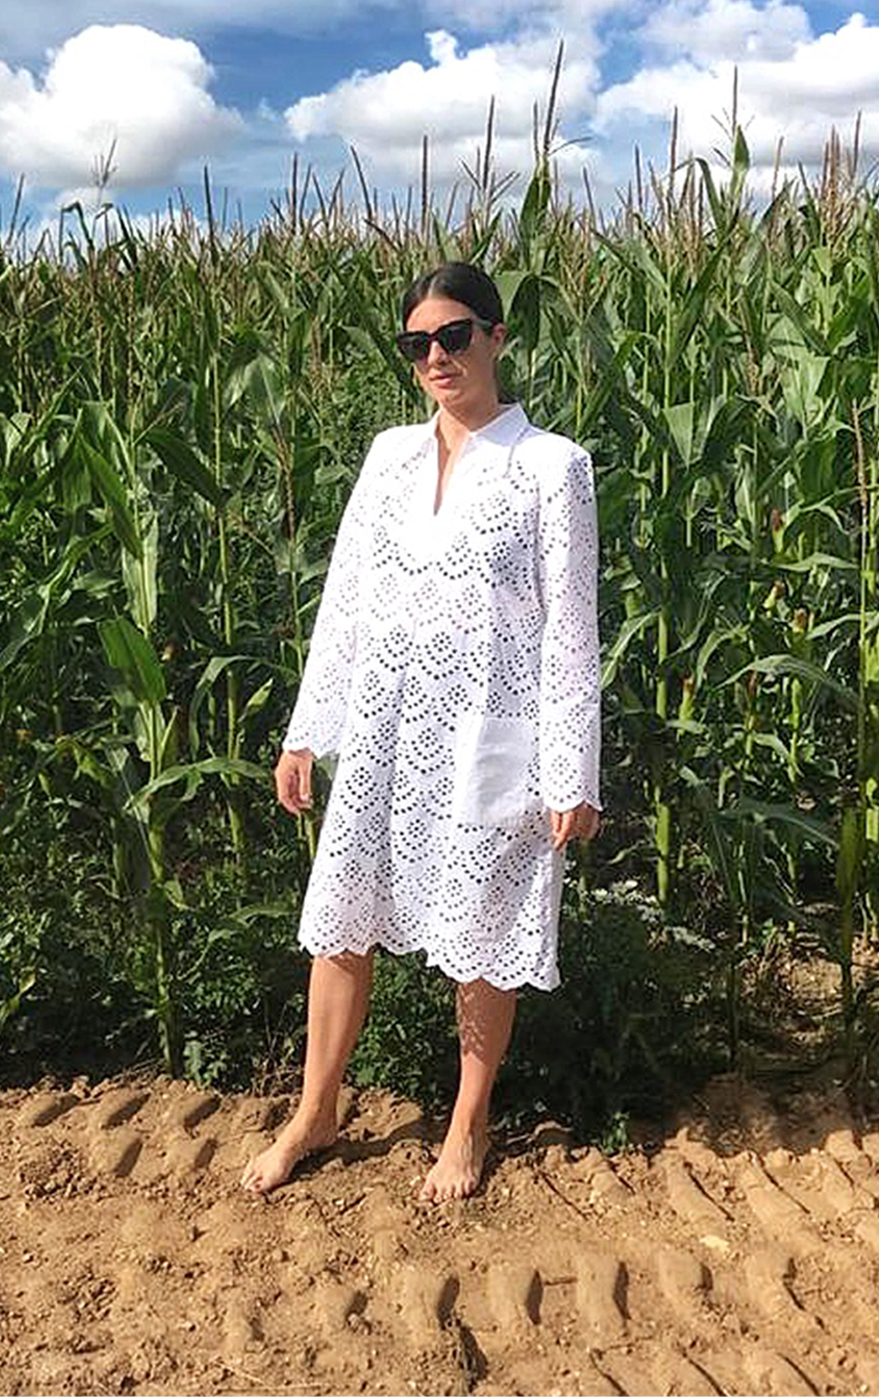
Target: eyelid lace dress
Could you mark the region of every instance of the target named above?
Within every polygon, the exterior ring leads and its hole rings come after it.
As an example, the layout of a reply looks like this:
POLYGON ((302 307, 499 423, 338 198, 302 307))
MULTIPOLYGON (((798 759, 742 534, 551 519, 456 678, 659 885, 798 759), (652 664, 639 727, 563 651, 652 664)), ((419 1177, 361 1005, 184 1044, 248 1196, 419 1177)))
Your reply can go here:
POLYGON ((592 468, 587 452, 568 439, 535 428, 516 404, 467 438, 439 509, 434 513, 438 455, 436 422, 392 428, 375 437, 345 510, 328 572, 303 677, 282 748, 339 757, 301 916, 299 940, 312 954, 364 953, 376 944, 398 953, 420 950, 456 982, 484 979, 497 988, 558 985, 556 946, 564 855, 552 848, 547 810, 599 805, 600 679, 596 596, 598 539, 592 468))

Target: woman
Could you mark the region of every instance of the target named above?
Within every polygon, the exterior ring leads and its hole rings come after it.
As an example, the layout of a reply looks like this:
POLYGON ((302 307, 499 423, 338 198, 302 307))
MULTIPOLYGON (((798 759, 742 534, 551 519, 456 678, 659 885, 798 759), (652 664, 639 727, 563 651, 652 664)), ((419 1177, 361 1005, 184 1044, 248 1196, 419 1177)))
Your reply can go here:
POLYGON ((599 673, 596 596, 597 535, 591 466, 587 454, 570 440, 532 427, 520 406, 499 402, 495 369, 506 336, 501 302, 493 282, 477 267, 451 262, 422 277, 405 295, 398 346, 438 410, 429 423, 382 431, 372 444, 340 525, 303 678, 275 774, 279 802, 293 814, 310 806, 312 757, 337 752, 339 760, 302 913, 299 940, 312 954, 305 1070, 300 1106, 275 1143, 248 1163, 241 1182, 248 1190, 265 1193, 284 1181, 300 1158, 335 1141, 337 1091, 368 1006, 375 945, 400 953, 419 949, 457 983, 461 1083, 442 1152, 424 1182, 421 1198, 436 1201, 473 1193, 486 1157, 489 1096, 512 1029, 517 987, 557 985, 556 947, 564 846, 573 835, 591 839, 598 829, 599 673))

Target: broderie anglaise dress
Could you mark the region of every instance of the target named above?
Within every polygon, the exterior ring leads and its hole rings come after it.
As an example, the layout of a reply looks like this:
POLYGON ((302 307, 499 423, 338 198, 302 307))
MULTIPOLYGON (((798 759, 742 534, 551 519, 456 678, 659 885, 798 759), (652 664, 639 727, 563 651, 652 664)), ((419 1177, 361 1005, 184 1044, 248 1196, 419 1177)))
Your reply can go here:
POLYGON ((568 439, 536 429, 517 404, 468 437, 436 514, 437 457, 436 421, 382 431, 374 440, 343 515, 312 637, 305 671, 283 746, 339 757, 301 917, 299 940, 313 954, 361 953, 377 944, 398 953, 420 950, 456 982, 483 978, 498 988, 558 985, 556 950, 563 856, 551 848, 548 808, 565 811, 584 801, 599 809, 600 679, 596 597, 598 540, 592 468, 587 452, 568 439))

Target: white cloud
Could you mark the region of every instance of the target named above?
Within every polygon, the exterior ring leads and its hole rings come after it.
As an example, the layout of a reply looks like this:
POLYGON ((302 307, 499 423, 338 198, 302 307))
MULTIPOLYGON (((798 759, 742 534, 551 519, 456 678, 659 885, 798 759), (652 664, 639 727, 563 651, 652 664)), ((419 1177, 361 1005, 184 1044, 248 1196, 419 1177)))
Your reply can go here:
POLYGON ((517 35, 542 34, 552 31, 572 38, 590 32, 598 20, 612 13, 618 16, 630 11, 636 12, 644 8, 645 0, 423 0, 423 13, 435 23, 487 34, 500 34, 512 28, 517 35))
MULTIPOLYGON (((595 128, 604 137, 661 119, 667 121, 677 107, 680 124, 679 152, 706 155, 723 139, 717 123, 730 113, 735 66, 738 70, 738 114, 748 142, 757 187, 764 187, 776 155, 779 138, 784 137, 783 152, 788 168, 819 165, 832 125, 847 139, 860 109, 863 113, 862 149, 866 162, 879 156, 879 26, 868 24, 861 14, 852 15, 837 31, 795 40, 786 52, 781 44, 775 57, 772 49, 779 43, 779 8, 769 6, 764 13, 769 37, 754 34, 753 55, 704 61, 703 29, 697 23, 693 43, 673 65, 644 67, 629 80, 606 89, 597 100, 595 128)), ((742 9, 737 0, 711 0, 695 18, 712 12, 716 23, 742 9)), ((666 18, 680 5, 665 7, 666 18)))
MULTIPOLYGON (((600 202, 612 206, 614 188, 625 186, 635 140, 645 155, 662 165, 672 110, 680 110, 679 151, 709 155, 723 139, 716 120, 730 111, 735 66, 738 70, 739 115, 746 127, 756 187, 765 187, 782 133, 786 161, 816 166, 832 123, 847 136, 861 107, 864 165, 879 156, 879 19, 875 0, 860 0, 870 22, 839 0, 836 31, 817 36, 810 26, 811 0, 434 0, 378 0, 174 0, 0 0, 0 95, 0 171, 23 172, 46 189, 88 185, 95 161, 115 140, 116 190, 175 183, 209 156, 214 185, 250 199, 253 213, 285 182, 293 149, 331 186, 352 143, 382 194, 418 183, 423 135, 429 136, 431 182, 439 190, 460 179, 484 141, 489 100, 496 98, 495 155, 497 171, 531 172, 533 105, 545 110, 557 39, 565 37, 565 62, 559 98, 560 139, 579 138, 558 157, 562 179, 581 188, 582 167, 587 165, 600 202), (385 14, 394 14, 396 26, 422 23, 427 35, 425 53, 382 71, 356 71, 330 89, 292 102, 283 115, 257 103, 245 122, 212 99, 209 35, 224 26, 263 28, 281 35, 332 33, 348 16, 361 33, 371 17, 379 27, 385 14), (58 45, 44 69, 11 67, 11 56, 42 52, 49 41, 58 45), (632 78, 607 86, 600 68, 613 74, 621 38, 622 61, 637 63, 632 78), (143 25, 82 28, 98 14, 143 25), (203 36, 197 44, 162 36, 182 32, 203 36)), ((353 194, 358 186, 351 170, 345 187, 353 194)), ((303 91, 300 71, 290 92, 303 91)))
MULTIPOLYGON (((425 35, 431 60, 426 64, 409 60, 390 70, 372 73, 358 72, 336 85, 331 91, 300 99, 284 113, 291 136, 298 142, 334 135, 355 146, 377 176, 413 182, 419 172, 423 134, 429 137, 431 178, 439 184, 461 177, 463 160, 472 165, 477 147, 483 146, 490 98, 496 98, 494 151, 499 172, 529 173, 532 163, 532 113, 535 102, 545 111, 557 43, 549 33, 509 42, 484 44, 465 51, 447 30, 437 30, 425 35)), ((570 121, 590 113, 599 79, 596 40, 587 32, 567 55, 559 88, 558 112, 570 121)), ((581 170, 583 150, 570 146, 562 155, 563 168, 581 170)))
POLYGON ((749 0, 684 0, 670 0, 654 10, 637 37, 645 44, 675 54, 686 53, 699 63, 752 61, 756 59, 780 60, 790 58, 799 44, 812 38, 808 15, 801 6, 780 0, 772 0, 761 10, 749 0))
POLYGON ((113 152, 115 188, 143 186, 170 179, 187 160, 206 157, 241 126, 235 112, 218 107, 207 90, 212 72, 197 46, 190 41, 166 37, 137 25, 91 26, 65 42, 51 57, 44 78, 39 82, 26 68, 15 71, 0 61, 0 164, 13 175, 23 173, 30 182, 47 186, 90 184, 96 162, 113 152))

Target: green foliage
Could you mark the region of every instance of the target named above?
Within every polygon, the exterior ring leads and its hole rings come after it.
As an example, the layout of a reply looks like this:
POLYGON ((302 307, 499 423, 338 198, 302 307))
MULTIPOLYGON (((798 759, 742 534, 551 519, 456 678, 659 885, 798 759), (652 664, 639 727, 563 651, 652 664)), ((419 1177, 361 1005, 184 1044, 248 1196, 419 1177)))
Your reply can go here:
MULTIPOLYGON (((96 846, 88 811, 33 807, 0 853, 4 905, 0 912, 0 991, 6 999, 26 975, 34 978, 16 1017, 8 1016, 3 1040, 7 1072, 37 1077, 42 1073, 109 1072, 132 1063, 156 1063, 154 958, 135 903, 113 896, 106 851, 96 846)), ((257 849, 244 870, 230 860, 220 811, 204 802, 197 830, 188 832, 187 850, 173 865, 172 874, 180 895, 168 923, 168 974, 178 1014, 186 1030, 183 1051, 186 1073, 202 1083, 244 1089, 268 1071, 288 1073, 298 1065, 308 960, 295 945, 296 901, 290 892, 301 880, 300 853, 288 818, 271 810, 250 813, 250 835, 257 849)))
MULTIPOLYGON (((220 226, 210 210, 205 236, 187 209, 149 236, 108 214, 103 246, 85 223, 80 241, 5 265, 0 283, 0 841, 0 1027, 7 1043, 50 1046, 104 1033, 209 1082, 291 1070, 300 1048, 303 960, 289 950, 316 840, 316 821, 270 814, 276 740, 300 677, 340 513, 368 441, 379 427, 420 417, 425 407, 392 349, 401 292, 417 273, 445 256, 473 257, 499 278, 511 334, 502 374, 537 422, 590 445, 596 462, 601 526, 606 831, 593 855, 592 882, 609 887, 625 873, 656 890, 663 921, 585 891, 567 892, 562 992, 526 1000, 508 1077, 572 1120, 593 1121, 636 1107, 633 1082, 663 1083, 677 1071, 675 1042, 699 1062, 718 974, 724 978, 729 1053, 739 1051, 741 968, 769 922, 782 931, 809 922, 808 901, 837 906, 835 938, 852 1054, 857 1003, 851 976, 855 939, 879 926, 879 199, 835 153, 820 189, 783 187, 762 214, 748 202, 748 145, 733 129, 725 181, 697 161, 654 178, 603 224, 554 193, 551 101, 533 175, 518 209, 503 210, 488 140, 463 208, 440 218, 426 188, 420 216, 371 209, 368 222, 314 185, 253 231, 220 226), (697 949, 685 939, 707 894, 713 962, 702 1000, 688 981, 697 949)), ((449 1077, 454 1054, 446 991, 390 964, 379 971, 375 1008, 355 1065, 360 1081, 388 1081, 419 1094, 449 1077)))
MULTIPOLYGON (((589 893, 573 878, 567 886, 561 945, 562 986, 550 995, 532 990, 521 992, 511 1047, 497 1084, 496 1103, 500 1118, 511 1126, 529 1125, 544 1112, 572 1125, 582 1139, 620 1142, 630 1113, 656 1118, 675 1094, 723 1062, 723 973, 708 939, 665 924, 655 900, 643 896, 632 879, 589 893)), ((453 987, 439 972, 427 968, 421 956, 395 957, 378 954, 371 1010, 352 1061, 351 1078, 358 1086, 382 1086, 415 1099, 434 1110, 449 1108, 457 1085, 458 1059, 453 987)))
POLYGON ((101 888, 107 871, 103 853, 78 831, 69 811, 35 807, 24 817, 14 837, 6 841, 0 858, 0 883, 4 893, 0 916, 0 992, 5 998, 21 984, 31 982, 14 1015, 7 1015, 2 1040, 5 1072, 24 1071, 28 1076, 101 1062, 119 1066, 142 1053, 142 1034, 133 1037, 124 1029, 137 1004, 125 978, 118 950, 116 917, 101 888))
POLYGON ((632 878, 590 892, 572 879, 566 891, 560 946, 561 986, 550 995, 531 992, 521 996, 514 1041, 498 1082, 498 1103, 517 1124, 542 1111, 571 1124, 580 1137, 604 1140, 620 1132, 629 1113, 656 1120, 677 1094, 715 1069, 723 1062, 722 971, 710 940, 667 924, 655 899, 645 896, 632 878))
POLYGON ((381 1086, 414 1099, 432 1108, 447 1104, 456 1081, 458 1056, 452 983, 435 970, 427 969, 421 956, 397 957, 379 953, 376 959, 371 1009, 350 1065, 351 1081, 362 1087, 381 1086))

